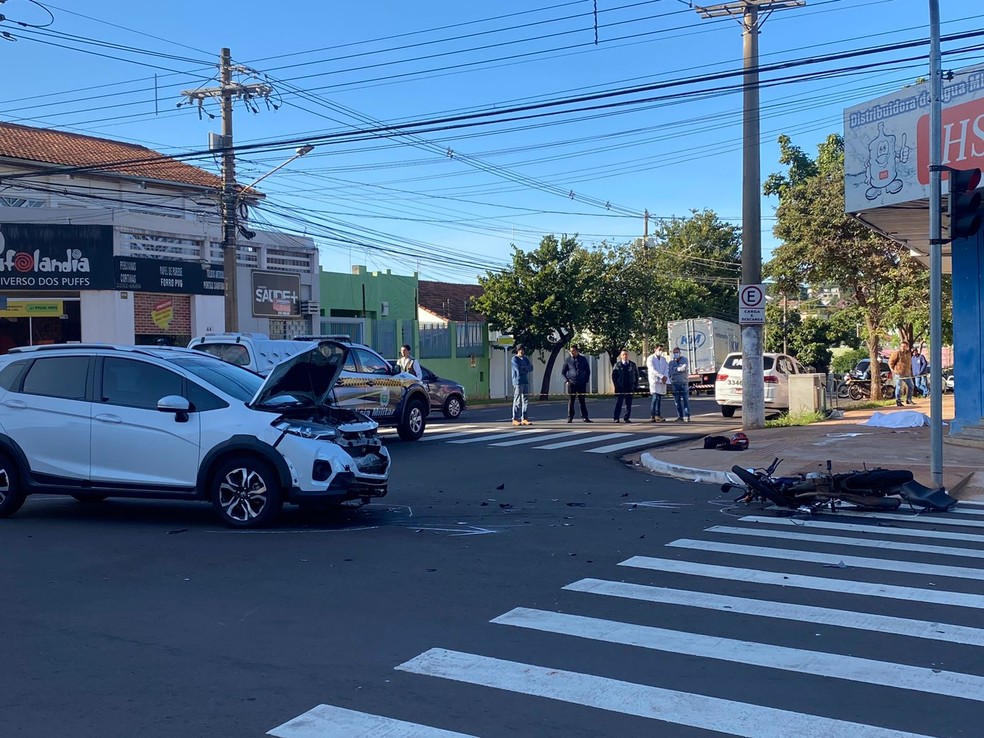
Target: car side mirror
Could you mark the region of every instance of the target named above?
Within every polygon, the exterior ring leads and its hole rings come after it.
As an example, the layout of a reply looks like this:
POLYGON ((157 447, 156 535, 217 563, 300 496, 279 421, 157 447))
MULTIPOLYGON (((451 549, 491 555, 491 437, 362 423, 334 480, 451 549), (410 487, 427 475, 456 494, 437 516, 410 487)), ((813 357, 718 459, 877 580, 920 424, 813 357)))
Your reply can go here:
POLYGON ((176 395, 169 395, 160 399, 157 405, 158 412, 173 413, 175 416, 175 421, 181 423, 188 421, 191 408, 191 404, 189 400, 183 397, 176 395))

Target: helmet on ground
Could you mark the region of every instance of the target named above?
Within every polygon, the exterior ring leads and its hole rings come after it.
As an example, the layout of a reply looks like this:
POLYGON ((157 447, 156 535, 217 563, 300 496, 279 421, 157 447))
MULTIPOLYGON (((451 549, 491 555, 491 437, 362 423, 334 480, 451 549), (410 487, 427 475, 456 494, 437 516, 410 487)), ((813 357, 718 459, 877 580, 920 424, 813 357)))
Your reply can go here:
POLYGON ((749 440, 746 434, 742 432, 733 433, 728 445, 729 450, 746 450, 749 446, 749 440))

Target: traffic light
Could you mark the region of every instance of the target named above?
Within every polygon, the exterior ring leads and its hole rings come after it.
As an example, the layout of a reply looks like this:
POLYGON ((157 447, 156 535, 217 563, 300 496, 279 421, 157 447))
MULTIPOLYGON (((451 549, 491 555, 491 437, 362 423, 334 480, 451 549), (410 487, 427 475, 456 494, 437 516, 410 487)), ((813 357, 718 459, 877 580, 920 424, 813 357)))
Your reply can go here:
POLYGON ((949 194, 948 207, 950 219, 950 241, 976 235, 982 225, 982 194, 977 189, 981 182, 982 174, 981 169, 977 168, 969 169, 950 169, 949 170, 949 194))

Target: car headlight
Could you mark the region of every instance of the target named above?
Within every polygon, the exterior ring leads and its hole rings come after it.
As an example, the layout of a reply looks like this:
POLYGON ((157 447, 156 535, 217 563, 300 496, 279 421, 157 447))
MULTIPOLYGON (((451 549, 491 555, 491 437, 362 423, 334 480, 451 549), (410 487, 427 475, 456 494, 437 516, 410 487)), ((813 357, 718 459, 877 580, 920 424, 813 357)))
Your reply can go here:
POLYGON ((305 438, 319 440, 335 440, 338 436, 338 429, 321 424, 298 420, 284 420, 275 424, 275 428, 285 433, 305 438))

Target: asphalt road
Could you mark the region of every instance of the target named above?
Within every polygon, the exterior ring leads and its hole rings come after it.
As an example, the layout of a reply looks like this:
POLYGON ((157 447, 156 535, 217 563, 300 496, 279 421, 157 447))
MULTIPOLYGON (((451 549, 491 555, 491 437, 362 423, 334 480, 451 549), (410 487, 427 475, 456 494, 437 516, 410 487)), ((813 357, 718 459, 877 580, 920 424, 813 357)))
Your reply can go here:
MULTIPOLYGON (((386 500, 358 509, 303 515, 289 508, 277 528, 259 532, 231 531, 214 522, 207 505, 120 500, 87 506, 62 498, 31 498, 16 517, 0 522, 0 737, 9 738, 205 737, 360 738, 374 736, 682 736, 973 736, 978 735, 984 688, 981 570, 984 508, 968 507, 940 518, 832 517, 832 530, 733 505, 718 489, 653 477, 623 463, 621 455, 659 437, 712 432, 711 416, 691 424, 566 425, 564 406, 534 404, 532 428, 512 429, 504 407, 470 410, 458 423, 435 422, 417 444, 392 439, 393 484, 386 500), (595 453, 599 448, 639 441, 634 447, 595 453)), ((595 401, 591 412, 608 419, 611 403, 595 401)), ((715 410, 700 399, 694 413, 715 410)))

